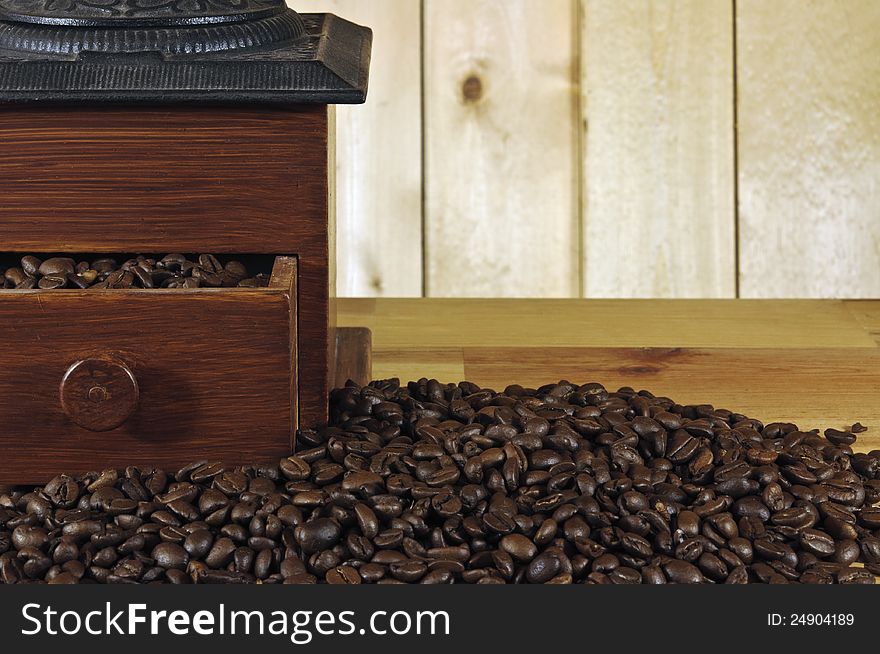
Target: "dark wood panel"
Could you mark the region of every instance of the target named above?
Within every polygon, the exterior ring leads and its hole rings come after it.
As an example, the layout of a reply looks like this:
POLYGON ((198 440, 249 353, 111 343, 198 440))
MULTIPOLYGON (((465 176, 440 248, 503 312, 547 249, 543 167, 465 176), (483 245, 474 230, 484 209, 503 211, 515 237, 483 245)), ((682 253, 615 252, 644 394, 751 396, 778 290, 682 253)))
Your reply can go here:
POLYGON ((350 380, 362 386, 367 385, 372 379, 372 334, 368 328, 360 327, 337 327, 335 331, 335 372, 331 383, 335 389, 342 387, 350 380))
POLYGON ((0 324, 4 325, 6 346, 0 349, 0 423, 1 483, 41 482, 57 473, 127 465, 172 467, 196 459, 220 460, 231 464, 275 459, 290 451, 292 430, 291 391, 295 342, 290 316, 295 313, 295 274, 291 274, 287 288, 150 291, 7 291, 0 294, 0 324), (59 387, 66 371, 74 362, 90 357, 118 360, 131 370, 140 390, 137 409, 121 427, 107 432, 94 432, 76 426, 61 408, 59 387))
MULTIPOLYGON (((298 274, 298 262, 296 257, 276 257, 270 279, 269 288, 281 290, 287 293, 295 300, 289 303, 289 327, 288 332, 291 344, 289 359, 291 375, 291 381, 289 391, 291 424, 292 428, 291 432, 298 428, 299 422, 299 360, 298 347, 299 309, 297 302, 298 274)), ((291 447, 294 442, 294 434, 291 433, 291 447)))
POLYGON ((296 254, 300 264, 298 341, 303 344, 299 365, 299 421, 304 426, 325 423, 334 343, 330 332, 333 320, 329 298, 336 255, 329 243, 333 227, 328 200, 328 148, 335 147, 329 135, 327 107, 213 106, 182 105, 159 107, 3 107, 0 111, 0 195, 0 247, 6 251, 99 252, 159 252, 163 251, 296 254))
POLYGON ((322 260, 308 256, 300 258, 298 294, 299 348, 299 425, 303 428, 312 428, 326 423, 328 412, 328 400, 330 388, 330 374, 333 369, 333 355, 335 351, 335 339, 332 328, 335 324, 335 309, 332 309, 328 291, 327 259, 322 260))
POLYGON ((335 300, 336 265, 335 230, 335 203, 331 199, 335 184, 330 181, 335 179, 335 109, 331 106, 323 111, 325 140, 323 149, 324 165, 324 198, 323 227, 314 247, 297 250, 299 269, 299 422, 300 428, 313 428, 327 423, 331 373, 334 369, 336 309, 335 300))
POLYGON ((8 251, 145 251, 168 250, 290 254, 321 247, 326 236, 327 196, 327 124, 325 107, 169 107, 5 107, 0 110, 0 193, 0 241, 8 251))

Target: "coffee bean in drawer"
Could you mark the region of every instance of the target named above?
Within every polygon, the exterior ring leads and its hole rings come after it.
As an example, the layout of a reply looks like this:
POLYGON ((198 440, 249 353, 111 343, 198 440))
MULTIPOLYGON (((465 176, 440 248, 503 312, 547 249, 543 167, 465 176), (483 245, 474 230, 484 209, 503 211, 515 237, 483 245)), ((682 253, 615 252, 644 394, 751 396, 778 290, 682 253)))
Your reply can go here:
POLYGON ((22 290, 153 289, 242 288, 260 288, 268 286, 271 270, 256 270, 233 258, 223 259, 211 254, 188 255, 173 253, 160 257, 138 255, 130 258, 101 256, 86 258, 62 256, 41 257, 33 255, 26 255, 6 266, 0 264, 0 288, 22 290))

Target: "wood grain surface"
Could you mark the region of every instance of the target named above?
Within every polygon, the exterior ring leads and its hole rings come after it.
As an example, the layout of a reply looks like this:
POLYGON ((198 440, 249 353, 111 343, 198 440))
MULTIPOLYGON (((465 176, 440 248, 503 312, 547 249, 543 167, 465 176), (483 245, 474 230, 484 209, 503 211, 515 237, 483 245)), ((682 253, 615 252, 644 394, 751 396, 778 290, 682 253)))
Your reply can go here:
POLYGON ((0 448, 4 460, 0 470, 0 483, 44 482, 59 472, 76 472, 129 465, 170 467, 205 458, 235 463, 276 458, 290 452, 292 427, 291 390, 295 368, 292 364, 296 345, 290 317, 296 313, 295 268, 287 268, 285 279, 273 281, 273 289, 244 289, 63 291, 4 291, 0 296, 0 318, 7 346, 0 353, 0 425, 0 448), (135 412, 119 428, 99 434, 73 424, 62 408, 59 395, 62 379, 71 364, 86 358, 109 358, 123 363, 136 378, 140 396, 135 412))
POLYGON ((880 302, 715 300, 530 300, 407 299, 345 300, 339 299, 339 324, 365 326, 372 330, 374 347, 531 347, 675 347, 706 348, 721 347, 786 349, 791 348, 863 348, 877 345, 871 330, 880 334, 880 302))
POLYGON ((450 383, 465 379, 500 390, 509 384, 538 385, 566 378, 575 382, 598 381, 609 387, 631 386, 669 396, 680 402, 709 403, 766 420, 791 420, 805 428, 846 427, 859 420, 871 430, 859 438, 860 449, 880 448, 880 346, 880 301, 625 301, 397 300, 339 300, 340 325, 366 325, 373 331, 373 377, 399 377, 405 381, 430 376, 450 383))
POLYGON ((329 202, 331 137, 326 106, 297 107, 186 105, 161 107, 0 107, 0 194, 0 241, 5 252, 198 252, 297 255, 299 260, 299 341, 307 346, 299 360, 300 388, 299 415, 304 425, 318 425, 326 420, 333 340, 329 297, 336 256, 330 245, 333 228, 329 202))
POLYGON ((336 330, 335 367, 332 383, 334 388, 344 387, 348 381, 352 381, 363 386, 373 379, 372 374, 372 341, 370 329, 361 327, 341 327, 336 330))
POLYGON ((411 0, 293 0, 289 3, 298 11, 329 11, 369 27, 374 31, 368 100, 366 105, 337 106, 337 195, 338 251, 337 291, 340 296, 363 297, 417 297, 422 295, 422 262, 420 256, 412 256, 422 248, 422 136, 421 3, 411 0))
POLYGON ((863 440, 862 446, 880 445, 880 403, 876 398, 880 382, 880 349, 729 349, 653 348, 633 349, 611 348, 536 348, 525 350, 518 348, 465 348, 464 353, 464 373, 466 378, 482 385, 501 389, 513 379, 520 384, 535 387, 565 379, 581 383, 595 380, 614 389, 629 385, 688 404, 708 404, 741 412, 764 421, 791 421, 805 429, 835 427, 839 429, 860 421, 872 431, 863 440))
POLYGON ((340 295, 382 297, 419 295, 422 263, 427 270, 426 293, 436 297, 735 297, 738 278, 744 298, 870 298, 880 296, 880 111, 880 4, 875 0, 595 0, 290 0, 290 5, 327 8, 372 26, 376 32, 370 96, 365 107, 340 108, 340 295), (423 176, 425 215, 417 207, 419 175, 423 176), (418 238, 421 217, 426 226, 424 244, 418 238), (423 140, 425 167, 416 159, 423 140))
POLYGON ((293 108, 189 106, 152 107, 6 107, 0 108, 0 182, 4 199, 0 206, 0 240, 7 251, 137 252, 159 247, 163 251, 200 251, 286 254, 294 243, 299 247, 317 247, 319 236, 314 227, 326 215, 326 111, 322 108, 293 108))
POLYGON ((580 290, 578 176, 577 3, 573 0, 426 0, 424 4, 425 166, 425 232, 426 292, 428 296, 578 297, 580 290))
POLYGON ((839 3, 826 0, 738 0, 737 5, 738 60, 740 229, 741 239, 741 289, 743 297, 784 297, 875 298, 880 296, 880 146, 880 4, 874 0, 848 0, 839 3))
POLYGON ((299 396, 302 389, 300 383, 301 350, 305 353, 309 348, 302 348, 298 339, 300 309, 298 302, 298 293, 299 281, 298 277, 299 263, 296 257, 288 256, 280 256, 275 259, 269 282, 268 288, 278 290, 288 294, 294 300, 289 303, 289 323, 287 331, 290 340, 289 357, 290 370, 289 407, 292 424, 296 430, 300 425, 300 403, 299 396))
POLYGON ((846 305, 856 322, 880 345, 880 301, 860 301, 856 302, 847 302, 846 305))
POLYGON ((731 298, 736 297, 733 93, 733 21, 731 0, 624 2, 585 0, 581 60, 584 126, 584 285, 586 297, 731 298))

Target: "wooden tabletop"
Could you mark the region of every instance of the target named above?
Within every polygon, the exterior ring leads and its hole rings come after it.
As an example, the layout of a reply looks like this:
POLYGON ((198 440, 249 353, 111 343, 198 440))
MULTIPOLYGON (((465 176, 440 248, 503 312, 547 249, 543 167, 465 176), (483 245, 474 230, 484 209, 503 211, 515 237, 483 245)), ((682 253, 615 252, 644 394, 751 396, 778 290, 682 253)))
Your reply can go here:
POLYGON ((405 381, 426 377, 453 383, 464 379, 499 390, 512 383, 533 387, 563 379, 580 383, 597 381, 609 388, 630 386, 673 398, 680 403, 709 403, 767 421, 792 421, 804 429, 848 426, 858 421, 870 429, 859 440, 859 449, 880 448, 880 301, 612 300, 457 300, 435 299, 347 299, 338 301, 340 326, 367 326, 373 331, 373 378, 398 377, 405 381))

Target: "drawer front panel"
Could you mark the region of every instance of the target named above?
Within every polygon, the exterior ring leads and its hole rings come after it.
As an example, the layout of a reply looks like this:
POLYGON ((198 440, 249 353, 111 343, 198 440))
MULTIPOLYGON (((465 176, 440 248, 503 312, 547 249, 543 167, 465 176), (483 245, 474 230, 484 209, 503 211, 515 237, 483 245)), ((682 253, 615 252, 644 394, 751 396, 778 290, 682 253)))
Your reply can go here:
POLYGON ((292 248, 327 250, 327 112, 325 107, 282 108, 193 106, 149 108, 79 107, 6 107, 0 110, 0 194, 0 240, 5 250, 106 252, 169 251, 260 253, 267 252, 301 252, 292 248))
POLYGON ((202 458, 231 464, 275 459, 289 452, 296 411, 291 390, 295 383, 295 287, 282 288, 273 277, 273 287, 262 289, 177 290, 169 291, 0 291, 0 323, 4 332, 0 352, 0 483, 40 483, 60 472, 76 472, 129 465, 174 467, 202 458), (107 407, 91 410, 90 400, 107 407), (99 361, 96 367, 77 363, 99 361), (114 429, 117 417, 124 422, 114 429))

